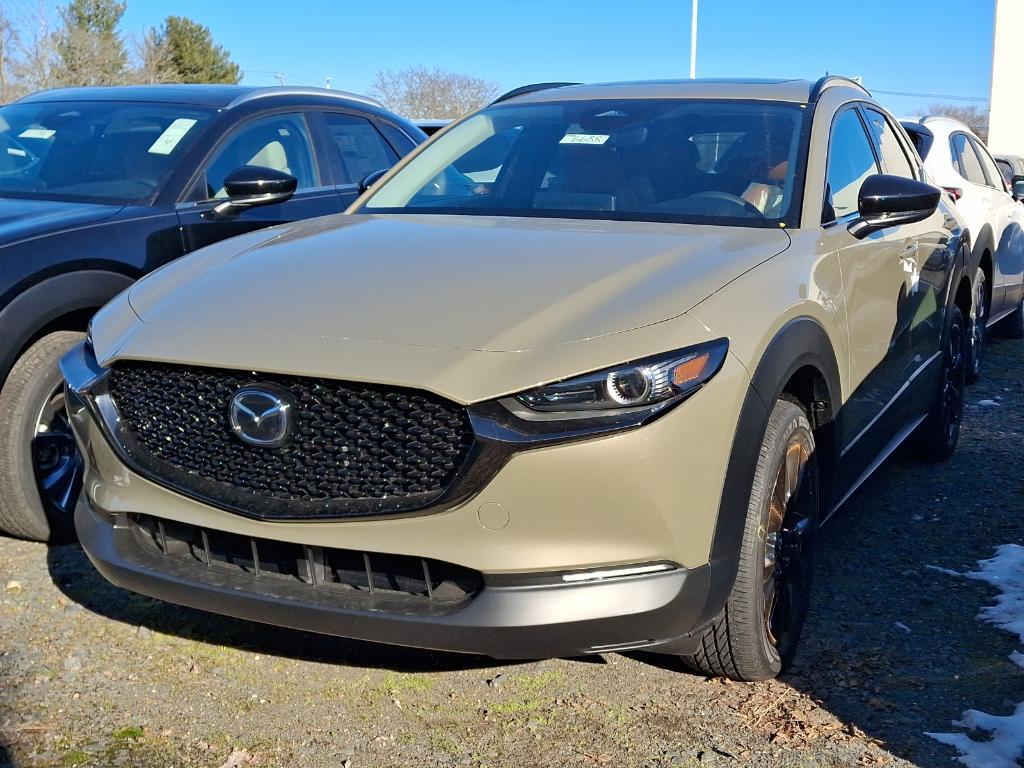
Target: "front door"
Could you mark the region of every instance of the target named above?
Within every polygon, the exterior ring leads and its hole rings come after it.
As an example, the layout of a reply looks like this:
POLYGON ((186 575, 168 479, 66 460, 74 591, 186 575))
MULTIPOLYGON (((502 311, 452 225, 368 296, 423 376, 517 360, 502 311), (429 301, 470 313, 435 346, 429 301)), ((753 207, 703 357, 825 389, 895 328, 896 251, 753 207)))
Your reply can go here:
POLYGON ((188 252, 227 238, 269 226, 341 212, 344 208, 334 188, 323 182, 305 117, 299 113, 287 113, 258 118, 239 127, 221 144, 204 166, 202 173, 187 198, 189 202, 179 204, 178 211, 184 249, 188 252), (233 170, 246 165, 268 167, 296 176, 298 183, 295 195, 285 203, 253 207, 222 218, 213 213, 213 208, 227 198, 223 181, 233 170))

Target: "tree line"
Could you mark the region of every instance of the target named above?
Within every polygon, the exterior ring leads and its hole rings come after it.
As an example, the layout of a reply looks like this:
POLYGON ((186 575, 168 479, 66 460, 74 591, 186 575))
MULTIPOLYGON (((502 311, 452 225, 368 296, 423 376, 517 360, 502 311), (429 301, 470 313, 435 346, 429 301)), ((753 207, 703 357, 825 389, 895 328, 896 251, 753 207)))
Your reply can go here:
POLYGON ((186 17, 169 15, 159 27, 151 28, 139 35, 125 35, 120 26, 127 6, 126 0, 73 0, 57 8, 55 19, 51 19, 44 0, 38 0, 33 8, 0 0, 0 103, 7 103, 34 91, 66 86, 174 83, 238 83, 242 75, 240 67, 231 60, 229 52, 215 42, 208 27, 186 17))

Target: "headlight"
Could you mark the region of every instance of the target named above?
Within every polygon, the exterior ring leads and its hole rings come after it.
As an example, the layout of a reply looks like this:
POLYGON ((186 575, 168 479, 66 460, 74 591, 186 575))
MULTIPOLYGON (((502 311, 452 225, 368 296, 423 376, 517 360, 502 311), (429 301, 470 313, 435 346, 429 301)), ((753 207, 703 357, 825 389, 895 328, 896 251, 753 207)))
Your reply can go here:
POLYGON ((597 417, 641 410, 654 411, 684 399, 705 384, 720 368, 728 348, 726 338, 708 343, 628 363, 570 379, 538 387, 516 395, 513 400, 530 410, 515 408, 517 415, 527 419, 597 417))

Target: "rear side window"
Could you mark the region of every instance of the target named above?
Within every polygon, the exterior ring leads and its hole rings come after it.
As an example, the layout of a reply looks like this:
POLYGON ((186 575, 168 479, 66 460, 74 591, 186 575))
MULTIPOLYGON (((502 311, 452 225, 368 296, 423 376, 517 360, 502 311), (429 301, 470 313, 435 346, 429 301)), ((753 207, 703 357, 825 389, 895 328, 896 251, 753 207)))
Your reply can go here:
POLYGON ((325 113, 324 116, 332 143, 337 152, 342 175, 340 183, 347 184, 357 183, 371 173, 389 168, 397 162, 398 156, 370 121, 362 117, 340 113, 325 113))
POLYGON ((906 155, 894 129, 886 117, 882 113, 867 107, 866 112, 869 127, 873 135, 881 157, 886 173, 911 178, 916 178, 913 167, 906 155))
POLYGON ((413 150, 416 145, 414 141, 401 130, 388 122, 379 122, 379 127, 393 148, 402 156, 404 156, 413 150))
POLYGON ((829 151, 825 207, 823 213, 823 224, 857 212, 859 191, 864 180, 869 176, 879 172, 874 153, 860 117, 855 109, 847 109, 838 116, 833 125, 829 151))
POLYGON ((971 144, 980 160, 987 177, 989 186, 1002 189, 1001 175, 985 147, 978 141, 972 138, 968 138, 971 144))
POLYGON ((961 175, 967 180, 975 184, 988 185, 984 170, 978 157, 970 143, 967 134, 957 133, 950 137, 951 148, 954 161, 961 175))
POLYGON ((1009 161, 997 159, 996 163, 1003 178, 1007 183, 1011 182, 1013 175, 1013 168, 1009 161))

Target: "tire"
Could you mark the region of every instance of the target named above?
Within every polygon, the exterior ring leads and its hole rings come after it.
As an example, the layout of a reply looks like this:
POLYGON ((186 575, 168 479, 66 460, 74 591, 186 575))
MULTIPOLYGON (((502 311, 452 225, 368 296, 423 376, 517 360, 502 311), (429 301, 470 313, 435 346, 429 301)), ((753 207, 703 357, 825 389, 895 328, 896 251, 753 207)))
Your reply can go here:
POLYGON ((1024 339, 1024 294, 1022 297, 1015 311, 1004 319, 1000 324, 1000 330, 1004 336, 1013 339, 1024 339))
POLYGON ((989 314, 987 295, 987 280, 984 272, 980 267, 976 269, 975 279, 972 283, 972 299, 970 316, 967 320, 967 336, 968 342, 966 366, 966 384, 972 384, 977 381, 980 376, 982 358, 989 314))
POLYGON ((739 681, 754 681, 774 678, 787 664, 795 648, 807 612, 818 518, 819 486, 813 429, 803 408, 783 399, 773 406, 761 446, 757 467, 753 478, 736 579, 722 615, 704 633, 697 653, 682 657, 684 662, 706 676, 724 676, 739 681), (787 473, 787 457, 797 462, 787 473))
POLYGON ((964 350, 966 334, 965 322, 961 310, 954 305, 950 310, 944 339, 942 371, 935 397, 926 417, 915 433, 916 453, 922 460, 934 462, 946 461, 954 452, 958 441, 962 416, 966 381, 966 355, 964 350))
POLYGON ((63 384, 57 364, 61 357, 84 337, 81 333, 59 331, 41 338, 17 360, 0 392, 0 530, 18 537, 39 541, 57 541, 69 539, 74 533, 72 514, 82 483, 82 463, 69 428, 63 405, 63 384))

